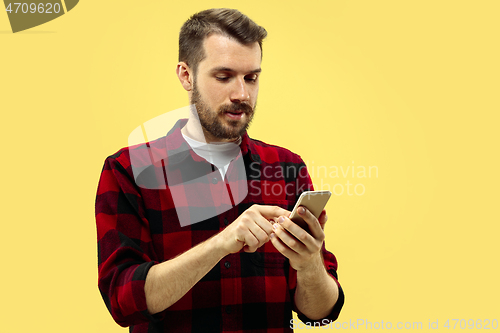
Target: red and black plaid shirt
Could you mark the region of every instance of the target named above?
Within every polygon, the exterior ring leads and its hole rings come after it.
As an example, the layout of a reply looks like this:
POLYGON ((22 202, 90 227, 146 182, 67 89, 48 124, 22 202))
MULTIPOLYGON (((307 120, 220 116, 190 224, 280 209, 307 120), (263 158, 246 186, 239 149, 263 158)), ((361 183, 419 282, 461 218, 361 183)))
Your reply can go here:
MULTIPOLYGON (((180 132, 187 120, 180 120, 166 136, 150 143, 122 149, 106 159, 98 187, 96 201, 96 220, 97 224, 99 289, 114 320, 122 326, 131 326, 130 332, 291 332, 292 310, 296 311, 301 321, 326 323, 337 318, 344 302, 344 296, 339 284, 339 298, 333 310, 326 320, 314 321, 301 314, 294 305, 294 296, 296 285, 296 271, 289 266, 289 261, 268 242, 254 253, 239 252, 225 257, 177 302, 161 313, 150 315, 147 309, 144 288, 147 273, 152 266, 177 256, 221 231, 253 204, 266 205, 276 205, 291 211, 297 199, 303 191, 312 190, 312 183, 302 160, 299 156, 283 148, 266 144, 243 135, 240 147, 245 168, 248 193, 241 203, 237 203, 218 215, 190 225, 181 226, 177 215, 178 209, 174 203, 168 187, 153 189, 138 185, 139 178, 134 178, 130 154, 143 150, 163 158, 156 173, 162 174, 161 169, 171 150, 187 145, 180 132)), ((326 250, 323 244, 323 256, 326 269, 337 283, 337 262, 335 256, 326 250)), ((212 194, 227 191, 227 184, 222 180, 215 182, 212 174, 199 178, 201 182, 205 181, 212 194)), ((186 150, 182 159, 191 159, 189 163, 203 163, 211 165, 191 150, 186 150)))

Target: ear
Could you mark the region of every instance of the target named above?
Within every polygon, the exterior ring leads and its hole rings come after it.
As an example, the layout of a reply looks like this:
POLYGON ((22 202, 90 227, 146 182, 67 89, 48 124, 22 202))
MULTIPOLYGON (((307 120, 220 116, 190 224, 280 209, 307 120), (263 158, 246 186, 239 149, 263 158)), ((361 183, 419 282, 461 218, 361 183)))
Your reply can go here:
POLYGON ((186 91, 191 91, 193 87, 193 81, 194 79, 192 70, 189 67, 185 62, 179 62, 177 66, 176 71, 178 77, 183 87, 186 91))

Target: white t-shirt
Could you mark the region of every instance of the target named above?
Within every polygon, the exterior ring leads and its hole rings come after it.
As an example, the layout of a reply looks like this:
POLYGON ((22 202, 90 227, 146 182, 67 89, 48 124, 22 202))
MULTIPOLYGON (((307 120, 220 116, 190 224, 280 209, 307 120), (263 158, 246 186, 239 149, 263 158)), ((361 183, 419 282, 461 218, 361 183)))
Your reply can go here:
POLYGON ((220 143, 210 143, 200 142, 192 139, 188 137, 182 133, 182 136, 191 147, 195 153, 217 167, 220 172, 223 180, 230 162, 237 157, 240 152, 239 144, 241 143, 241 136, 238 141, 234 142, 220 143))

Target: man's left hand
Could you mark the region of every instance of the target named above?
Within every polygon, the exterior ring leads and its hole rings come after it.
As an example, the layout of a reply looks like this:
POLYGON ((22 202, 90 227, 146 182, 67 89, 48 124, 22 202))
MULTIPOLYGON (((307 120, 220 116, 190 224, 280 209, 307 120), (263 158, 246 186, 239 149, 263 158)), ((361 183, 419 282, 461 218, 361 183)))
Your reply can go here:
POLYGON ((271 236, 271 240, 276 249, 289 259, 291 267, 298 271, 304 270, 322 263, 322 258, 320 253, 325 236, 324 231, 324 226, 327 220, 326 210, 323 210, 318 219, 306 208, 302 206, 297 210, 299 214, 309 227, 309 233, 285 216, 281 216, 275 220, 278 223, 273 224, 274 232, 271 236))

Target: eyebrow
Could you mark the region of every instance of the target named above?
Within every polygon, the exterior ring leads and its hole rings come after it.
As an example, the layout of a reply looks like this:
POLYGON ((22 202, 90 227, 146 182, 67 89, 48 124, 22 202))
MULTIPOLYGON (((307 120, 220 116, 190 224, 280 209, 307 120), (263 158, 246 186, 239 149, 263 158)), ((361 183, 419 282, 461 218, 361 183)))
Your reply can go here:
MULTIPOLYGON (((228 72, 236 72, 235 70, 227 67, 220 66, 218 67, 213 68, 210 72, 214 73, 215 72, 219 72, 223 71, 228 72)), ((259 68, 254 70, 253 70, 248 73, 260 73, 262 71, 261 68, 259 68)))

